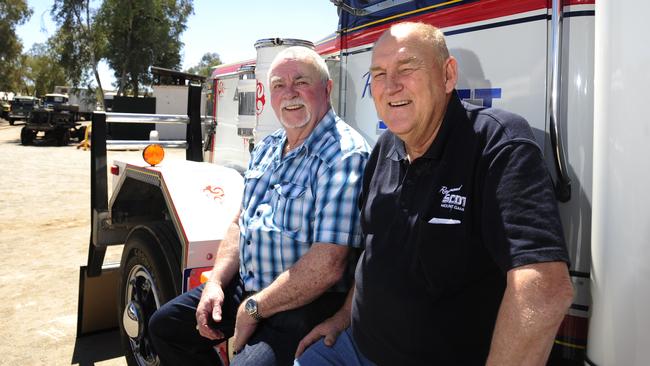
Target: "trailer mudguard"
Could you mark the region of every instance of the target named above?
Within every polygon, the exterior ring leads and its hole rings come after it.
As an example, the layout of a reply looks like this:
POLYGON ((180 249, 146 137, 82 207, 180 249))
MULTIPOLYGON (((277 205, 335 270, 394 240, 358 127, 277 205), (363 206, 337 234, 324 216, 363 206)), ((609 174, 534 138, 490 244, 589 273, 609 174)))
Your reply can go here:
MULTIPOLYGON (((109 203, 112 225, 116 227, 124 226, 128 227, 152 221, 170 221, 176 232, 182 247, 181 266, 183 272, 188 269, 213 266, 219 241, 224 237, 230 224, 239 215, 243 193, 243 178, 236 170, 222 166, 188 161, 170 160, 153 167, 143 162, 134 162, 118 163, 124 170, 121 174, 109 203)), ((187 284, 183 283, 183 290, 187 290, 187 284)))

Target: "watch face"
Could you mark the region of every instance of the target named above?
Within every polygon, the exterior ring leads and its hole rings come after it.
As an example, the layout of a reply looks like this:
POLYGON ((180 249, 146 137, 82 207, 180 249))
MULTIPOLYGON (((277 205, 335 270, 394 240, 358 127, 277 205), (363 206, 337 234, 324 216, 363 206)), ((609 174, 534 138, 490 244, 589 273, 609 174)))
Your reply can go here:
POLYGON ((248 314, 255 314, 257 311, 257 305, 256 301, 252 299, 248 299, 248 300, 245 304, 245 309, 248 314))

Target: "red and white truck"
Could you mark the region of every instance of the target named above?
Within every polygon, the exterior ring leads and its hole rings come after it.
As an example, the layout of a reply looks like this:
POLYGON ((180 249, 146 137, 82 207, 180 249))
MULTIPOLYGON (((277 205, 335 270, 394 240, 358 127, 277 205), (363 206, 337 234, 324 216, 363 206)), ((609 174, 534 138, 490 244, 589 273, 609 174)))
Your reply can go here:
MULTIPOLYGON (((188 161, 166 160, 153 167, 144 162, 116 162, 111 168, 116 182, 110 200, 107 193, 105 142, 101 140, 102 123, 121 120, 162 122, 154 117, 140 117, 103 113, 93 116, 93 223, 88 266, 84 268, 82 290, 87 293, 104 276, 121 277, 117 284, 118 317, 129 364, 154 365, 159 361, 149 343, 146 324, 152 312, 168 299, 199 284, 201 273, 212 267, 217 247, 225 229, 239 207, 242 185, 241 173, 245 170, 252 145, 279 126, 270 107, 266 76, 271 59, 282 48, 296 44, 312 46, 325 58, 334 80, 333 105, 338 114, 373 144, 386 127, 376 114, 370 93, 369 65, 374 41, 393 23, 409 20, 433 24, 444 31, 451 54, 458 59, 460 75, 457 89, 461 97, 473 103, 502 108, 523 115, 531 125, 553 176, 572 265, 570 270, 576 296, 558 333, 549 365, 650 365, 650 316, 645 310, 650 302, 650 208, 650 197, 641 190, 650 185, 650 172, 642 156, 650 156, 650 127, 640 113, 646 86, 650 84, 650 51, 645 42, 650 4, 628 0, 611 3, 593 0, 330 0, 339 10, 339 23, 333 34, 314 44, 304 40, 269 38, 256 42, 257 58, 215 68, 211 80, 214 92, 214 116, 205 136, 201 136, 196 87, 189 87, 188 116, 162 116, 162 121, 188 123, 188 161), (125 244, 119 268, 102 263, 106 245, 125 244)), ((90 300, 80 297, 80 309, 90 300)))

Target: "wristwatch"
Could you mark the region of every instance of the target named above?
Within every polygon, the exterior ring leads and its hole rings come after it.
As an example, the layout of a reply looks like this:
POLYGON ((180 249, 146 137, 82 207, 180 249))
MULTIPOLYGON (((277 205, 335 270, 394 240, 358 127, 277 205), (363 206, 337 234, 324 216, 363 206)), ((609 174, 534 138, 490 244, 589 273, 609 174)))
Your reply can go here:
POLYGON ((245 303, 244 308, 247 314, 251 316, 255 320, 259 321, 263 319, 261 315, 258 312, 258 305, 257 301, 253 298, 249 297, 245 303))

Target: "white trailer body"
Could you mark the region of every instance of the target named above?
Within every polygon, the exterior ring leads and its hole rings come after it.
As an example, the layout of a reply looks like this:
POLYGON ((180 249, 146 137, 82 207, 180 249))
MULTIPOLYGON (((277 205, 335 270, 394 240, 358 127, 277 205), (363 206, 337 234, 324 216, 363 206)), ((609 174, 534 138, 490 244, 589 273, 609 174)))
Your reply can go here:
POLYGON ((54 93, 65 94, 68 96, 68 104, 78 106, 79 115, 86 120, 89 120, 92 112, 96 110, 97 104, 97 99, 95 93, 89 89, 78 88, 67 86, 55 86, 54 93))

